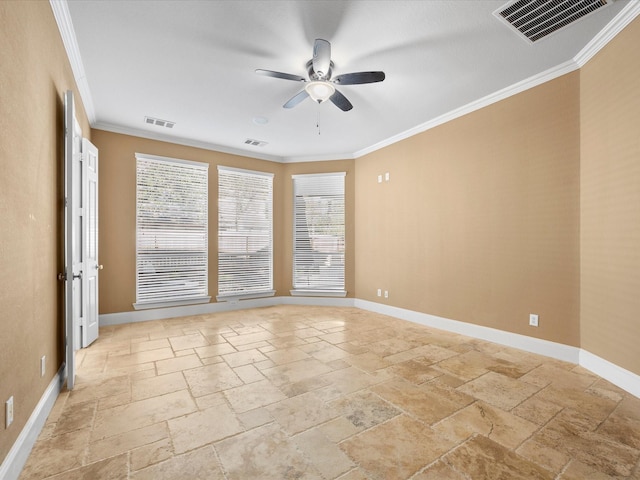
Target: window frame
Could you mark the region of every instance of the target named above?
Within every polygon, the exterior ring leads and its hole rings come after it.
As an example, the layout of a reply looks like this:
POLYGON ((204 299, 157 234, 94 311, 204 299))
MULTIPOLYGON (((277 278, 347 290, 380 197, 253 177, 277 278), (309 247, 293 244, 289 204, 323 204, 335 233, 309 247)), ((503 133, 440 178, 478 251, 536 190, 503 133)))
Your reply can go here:
MULTIPOLYGON (((275 175, 270 172, 258 171, 218 165, 218 229, 217 233, 218 247, 218 291, 216 297, 217 302, 232 301, 245 299, 271 297, 275 295, 274 282, 274 241, 273 228, 274 224, 273 213, 273 200, 274 196, 273 181, 275 175), (222 279, 223 275, 228 274, 227 267, 223 265, 221 258, 224 252, 221 239, 225 237, 221 231, 223 210, 222 203, 228 199, 221 198, 221 178, 226 173, 233 175, 246 175, 248 181, 252 176, 254 180, 261 179, 268 179, 268 192, 269 198, 260 199, 268 214, 268 246, 268 283, 252 287, 249 280, 244 289, 232 290, 221 290, 222 279)), ((245 232, 247 249, 250 242, 250 231, 245 232)), ((264 267, 260 259, 256 258, 254 267, 264 267)), ((242 256, 248 257, 252 253, 258 253, 247 250, 242 256)), ((254 236, 254 241, 260 241, 260 235, 254 236)), ((253 223, 255 219, 249 218, 247 223, 253 223)), ((230 248, 234 248, 233 244, 229 243, 230 248)), ((226 252, 229 256, 231 252, 226 252)))
MULTIPOLYGON (((293 213, 292 234, 293 238, 292 255, 292 283, 293 289, 289 292, 293 296, 312 296, 335 297, 344 297, 347 295, 346 284, 346 172, 330 172, 328 173, 306 174, 300 174, 292 175, 293 207, 293 213), (304 265, 297 262, 298 253, 297 244, 297 237, 299 229, 296 218, 298 215, 298 205, 297 198, 302 186, 296 180, 311 180, 316 178, 320 181, 325 181, 329 178, 341 178, 340 186, 342 198, 342 236, 337 238, 336 249, 342 251, 338 255, 341 259, 342 270, 341 275, 341 285, 334 287, 328 287, 327 284, 323 285, 303 285, 297 281, 299 276, 297 270, 304 265)), ((327 200, 329 200, 337 194, 334 193, 327 193, 327 200)), ((328 257, 334 256, 327 252, 328 257)), ((335 281, 335 277, 328 278, 335 281)), ((314 188, 320 188, 317 184, 314 188)))
MULTIPOLYGON (((135 310, 208 303, 212 299, 208 292, 208 279, 209 271, 208 252, 209 248, 208 239, 208 163, 158 156, 140 153, 135 153, 136 163, 136 238, 135 242, 136 264, 136 300, 133 306, 135 310), (182 238, 182 256, 177 248, 178 254, 166 252, 164 258, 182 259, 188 261, 193 261, 193 257, 204 257, 204 262, 196 262, 196 266, 204 269, 198 271, 179 274, 169 281, 191 281, 196 283, 198 292, 192 295, 174 295, 172 299, 167 297, 166 290, 159 291, 155 294, 144 293, 146 280, 151 284, 152 279, 143 278, 141 267, 143 263, 160 259, 157 264, 152 266, 154 270, 161 265, 162 255, 158 255, 155 260, 151 254, 147 261, 140 257, 150 253, 144 251, 142 231, 146 222, 153 232, 154 222, 147 222, 140 206, 143 199, 140 188, 141 183, 140 168, 141 162, 176 167, 175 174, 172 180, 187 178, 190 174, 195 176, 201 174, 203 175, 194 182, 185 182, 179 185, 192 191, 196 187, 200 202, 196 207, 195 221, 193 217, 184 225, 190 228, 183 228, 182 234, 191 229, 191 235, 182 238), (196 245, 193 249, 184 249, 185 245, 194 244, 194 230, 196 239, 196 245), (204 212, 204 219, 196 217, 204 212), (196 238, 203 233, 204 239, 196 238), (192 251, 191 260, 188 252, 192 251), (144 299, 145 294, 149 299, 144 299)), ((162 242, 166 245, 171 246, 175 239, 169 240, 167 229, 160 236, 162 242)), ((188 195, 181 200, 190 202, 194 200, 194 196, 188 195)), ((175 215, 169 219, 180 220, 175 215)), ((158 202, 158 208, 162 208, 162 203, 158 202)), ((184 292, 188 290, 185 284, 184 292)))

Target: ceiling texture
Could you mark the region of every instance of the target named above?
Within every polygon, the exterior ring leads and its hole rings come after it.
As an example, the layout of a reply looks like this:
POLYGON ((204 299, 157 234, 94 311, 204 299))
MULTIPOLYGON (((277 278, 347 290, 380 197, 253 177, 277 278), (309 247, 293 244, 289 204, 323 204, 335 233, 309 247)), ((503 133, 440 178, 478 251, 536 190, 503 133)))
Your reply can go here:
POLYGON ((532 44, 493 14, 509 2, 476 0, 367 1, 311 0, 305 1, 233 0, 50 0, 92 127, 112 131, 281 162, 355 158, 513 94, 579 68, 639 13, 638 0, 617 0, 570 25, 532 44), (319 104, 309 99, 288 110, 282 105, 304 87, 302 83, 255 74, 255 69, 267 69, 307 77, 306 64, 312 57, 316 37, 330 41, 334 77, 345 73, 382 70, 387 78, 381 83, 337 86, 354 106, 345 113, 329 101, 319 104), (174 123, 172 129, 146 121, 145 116, 174 123))

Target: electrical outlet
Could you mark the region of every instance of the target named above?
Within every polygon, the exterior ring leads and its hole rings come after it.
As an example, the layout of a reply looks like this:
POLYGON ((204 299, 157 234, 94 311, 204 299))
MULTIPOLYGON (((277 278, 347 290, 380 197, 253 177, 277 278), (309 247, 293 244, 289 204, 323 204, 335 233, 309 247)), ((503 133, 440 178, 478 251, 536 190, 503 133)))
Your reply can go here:
POLYGON ((382 175, 378 175, 377 178, 378 183, 382 183, 382 177, 383 179, 382 175))
POLYGON ((379 287, 377 290, 377 296, 380 297, 381 297, 382 293, 381 289, 379 287))
POLYGON ((41 358, 40 363, 40 371, 41 377, 44 377, 46 372, 46 356, 43 355, 41 358))
POLYGON ((530 314, 529 319, 529 325, 531 326, 538 327, 539 316, 536 314, 530 314))
POLYGON ((387 299, 388 299, 389 295, 389 293, 386 289, 384 292, 384 298, 387 299))
POLYGON ((4 428, 8 428, 13 422, 14 416, 14 409, 13 396, 12 396, 6 401, 5 405, 5 409, 6 427, 4 428))
POLYGON ((390 181, 390 174, 389 172, 385 172, 385 181, 388 182, 390 181))

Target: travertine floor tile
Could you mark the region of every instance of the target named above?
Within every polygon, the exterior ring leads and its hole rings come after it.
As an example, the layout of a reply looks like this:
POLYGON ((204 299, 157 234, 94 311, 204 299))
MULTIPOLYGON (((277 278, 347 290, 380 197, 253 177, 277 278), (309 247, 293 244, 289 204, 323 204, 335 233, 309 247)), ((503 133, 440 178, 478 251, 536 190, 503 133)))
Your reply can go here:
POLYGON ((433 430, 459 444, 474 434, 481 434, 510 449, 515 449, 535 432, 539 427, 535 424, 510 413, 482 402, 476 402, 445 419, 433 426, 433 430))
POLYGON ((301 433, 293 437, 294 441, 300 449, 310 460, 324 478, 336 478, 354 468, 354 464, 335 443, 327 439, 319 429, 315 428, 301 433))
POLYGON ((471 401, 463 397, 456 399, 447 398, 446 391, 433 388, 429 391, 422 389, 404 381, 392 381, 387 383, 372 387, 371 390, 390 403, 403 411, 407 412, 428 424, 432 424, 440 420, 449 416, 467 405, 471 401))
POLYGON ((271 404, 288 398, 281 390, 276 387, 269 381, 265 379, 260 381, 225 390, 224 395, 235 412, 241 413, 271 404))
POLYGON ((338 416, 338 412, 332 409, 313 392, 309 392, 295 397, 286 399, 266 407, 273 417, 282 427, 290 436, 328 421, 338 416))
POLYGON ((458 471, 475 480, 553 480, 555 475, 543 468, 521 457, 495 442, 483 436, 476 436, 444 457, 444 461, 458 471))
POLYGON ((452 467, 448 465, 441 460, 439 460, 413 477, 412 480, 467 480, 467 478, 460 473, 455 471, 452 467))
POLYGON ((181 371, 157 376, 132 381, 132 400, 139 400, 177 391, 186 389, 187 385, 181 371))
POLYGON ((198 397, 217 392, 230 388, 242 385, 244 383, 240 379, 229 366, 223 363, 218 363, 198 368, 187 370, 183 372, 193 396, 198 397))
POLYGON ((127 454, 123 454, 106 459, 75 469, 64 472, 49 478, 49 480, 83 480, 90 479, 113 480, 120 480, 128 477, 128 458, 127 454))
POLYGON ((505 410, 510 410, 525 400, 539 391, 539 387, 493 372, 489 372, 484 375, 463 385, 458 388, 459 391, 466 393, 505 410))
POLYGON ((181 455, 175 456, 165 461, 132 473, 130 477, 133 480, 168 480, 183 479, 206 480, 226 480, 224 475, 221 470, 219 463, 211 446, 207 446, 200 449, 181 455))
POLYGON ((23 470, 20 480, 138 480, 142 479, 285 480, 515 480, 524 479, 585 480, 640 480, 640 400, 583 368, 568 363, 350 307, 309 307, 292 305, 232 311, 101 328, 99 341, 77 354, 76 389, 59 396, 23 470))
POLYGON ((369 391, 362 391, 357 393, 349 395, 331 403, 330 406, 338 411, 355 427, 356 431, 362 431, 384 422, 402 413, 400 410, 373 393, 369 391))
POLYGON ((98 411, 91 437, 91 441, 97 441, 108 437, 137 429, 196 411, 196 406, 191 396, 187 390, 181 391, 137 401, 109 409, 98 411))
POLYGON ((85 463, 86 455, 86 446, 88 443, 90 432, 89 428, 81 431, 76 431, 59 435, 48 439, 44 441, 36 443, 24 468, 20 478, 25 479, 38 479, 53 475, 80 467, 85 463))
POLYGON ((419 421, 414 420, 405 415, 400 415, 382 424, 346 440, 340 445, 350 458, 355 462, 372 478, 377 479, 408 478, 438 458, 455 444, 435 433, 419 421))
POLYGON ((161 360, 156 362, 156 368, 159 375, 163 375, 174 372, 178 372, 189 369, 196 368, 202 366, 202 363, 197 355, 191 354, 192 355, 180 356, 173 358, 161 360))
POLYGON ((299 449, 295 443, 275 424, 271 424, 254 429, 218 443, 215 447, 229 480, 259 479, 264 480, 300 479, 319 480, 323 478, 316 468, 299 449))
POLYGON ((88 462, 93 462, 111 457, 144 446, 169 438, 169 433, 166 422, 158 423, 139 429, 112 436, 89 444, 88 455, 88 462))
POLYGON ((169 430, 172 438, 175 452, 178 454, 197 448, 234 435, 244 430, 240 423, 231 410, 225 405, 218 405, 218 406, 205 410, 192 413, 182 417, 172 419, 168 421, 169 430))

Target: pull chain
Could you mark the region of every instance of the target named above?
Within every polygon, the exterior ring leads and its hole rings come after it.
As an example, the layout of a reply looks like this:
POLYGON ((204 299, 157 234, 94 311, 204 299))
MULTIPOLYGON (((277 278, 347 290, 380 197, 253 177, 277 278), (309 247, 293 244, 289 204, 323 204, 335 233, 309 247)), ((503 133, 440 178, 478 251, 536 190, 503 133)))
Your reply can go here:
POLYGON ((316 126, 318 131, 318 135, 322 134, 321 133, 320 128, 320 104, 318 104, 317 115, 317 119, 316 126))

